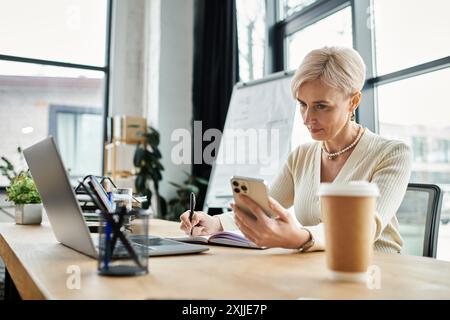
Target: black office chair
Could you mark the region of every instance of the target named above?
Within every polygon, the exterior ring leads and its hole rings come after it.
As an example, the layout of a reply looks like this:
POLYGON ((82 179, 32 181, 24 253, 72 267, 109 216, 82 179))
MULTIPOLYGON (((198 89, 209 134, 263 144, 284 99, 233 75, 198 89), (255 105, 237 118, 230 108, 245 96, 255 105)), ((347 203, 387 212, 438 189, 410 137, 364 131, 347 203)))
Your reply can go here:
POLYGON ((398 211, 397 216, 400 226, 400 233, 405 242, 401 253, 435 258, 436 256, 439 226, 441 213, 442 199, 443 195, 440 187, 432 184, 421 184, 409 183, 406 194, 398 211))

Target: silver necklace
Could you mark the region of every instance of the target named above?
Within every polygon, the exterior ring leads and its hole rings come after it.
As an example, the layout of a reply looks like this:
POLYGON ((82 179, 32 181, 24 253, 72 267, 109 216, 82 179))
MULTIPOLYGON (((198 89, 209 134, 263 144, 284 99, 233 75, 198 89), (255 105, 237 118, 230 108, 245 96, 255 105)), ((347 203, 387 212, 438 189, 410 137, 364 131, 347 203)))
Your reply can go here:
POLYGON ((364 131, 364 130, 360 124, 358 134, 355 140, 348 146, 343 149, 338 151, 334 153, 328 153, 325 148, 325 144, 323 142, 322 145, 322 149, 325 154, 328 158, 329 160, 333 160, 338 156, 346 152, 351 149, 357 144, 361 137, 364 131))

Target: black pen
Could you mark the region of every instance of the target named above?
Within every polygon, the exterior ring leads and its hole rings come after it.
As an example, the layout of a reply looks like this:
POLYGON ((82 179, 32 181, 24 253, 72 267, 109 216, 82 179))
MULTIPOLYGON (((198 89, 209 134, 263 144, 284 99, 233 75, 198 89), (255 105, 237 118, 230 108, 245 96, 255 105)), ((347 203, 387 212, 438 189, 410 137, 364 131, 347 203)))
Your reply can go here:
MULTIPOLYGON (((191 192, 190 197, 190 209, 189 220, 192 224, 192 220, 194 213, 195 206, 196 204, 196 200, 195 193, 193 192, 191 192)), ((191 234, 192 235, 193 230, 194 226, 192 226, 190 235, 191 234)))

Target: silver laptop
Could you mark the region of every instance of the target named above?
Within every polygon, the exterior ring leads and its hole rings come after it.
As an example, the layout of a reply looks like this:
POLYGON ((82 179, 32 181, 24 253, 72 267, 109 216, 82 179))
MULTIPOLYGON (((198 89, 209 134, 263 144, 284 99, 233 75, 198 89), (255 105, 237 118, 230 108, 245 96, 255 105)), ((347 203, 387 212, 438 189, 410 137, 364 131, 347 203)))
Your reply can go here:
MULTIPOLYGON (((98 252, 96 243, 92 238, 71 184, 64 166, 54 141, 52 137, 48 137, 42 141, 24 150, 23 152, 28 165, 39 192, 49 220, 57 240, 64 245, 89 256, 94 257, 98 257, 98 252)), ((197 245, 179 242, 154 236, 149 236, 149 256, 171 255, 204 252, 209 249, 207 246, 197 245)))

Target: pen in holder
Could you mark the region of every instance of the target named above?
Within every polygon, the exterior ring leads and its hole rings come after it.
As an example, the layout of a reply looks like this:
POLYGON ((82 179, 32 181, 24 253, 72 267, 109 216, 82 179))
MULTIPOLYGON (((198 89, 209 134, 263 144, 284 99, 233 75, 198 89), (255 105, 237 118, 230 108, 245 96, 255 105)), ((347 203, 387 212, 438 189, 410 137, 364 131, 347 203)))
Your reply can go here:
POLYGON ((148 273, 148 252, 149 238, 148 234, 149 214, 144 210, 127 211, 125 207, 120 207, 113 213, 102 213, 101 215, 99 230, 99 242, 98 273, 102 275, 115 276, 143 275, 148 273), (124 226, 125 221, 130 221, 132 215, 134 220, 128 229, 124 226))
POLYGON ((147 274, 148 270, 149 224, 149 212, 141 209, 133 210, 127 210, 127 206, 118 206, 112 210, 112 194, 102 191, 101 187, 95 177, 91 176, 87 181, 82 182, 84 188, 100 211, 99 231, 98 256, 98 273, 102 275, 116 276, 139 275, 147 274), (126 223, 132 220, 131 224, 126 223))

